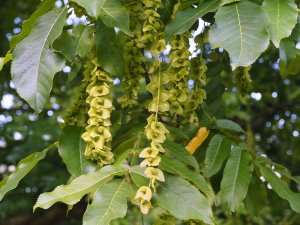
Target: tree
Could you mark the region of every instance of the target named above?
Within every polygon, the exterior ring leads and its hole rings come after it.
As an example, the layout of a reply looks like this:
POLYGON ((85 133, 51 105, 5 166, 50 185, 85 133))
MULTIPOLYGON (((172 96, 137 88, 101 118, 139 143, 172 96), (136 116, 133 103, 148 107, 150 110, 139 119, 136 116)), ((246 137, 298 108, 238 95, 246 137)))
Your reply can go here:
MULTIPOLYGON (((22 138, 14 138, 13 145, 19 140, 28 144, 23 146, 31 154, 20 161, 14 171, 4 177, 0 184, 0 202, 9 191, 28 186, 22 179, 29 173, 30 185, 29 192, 39 195, 32 209, 48 209, 57 203, 65 203, 70 210, 75 205, 80 205, 80 211, 87 206, 82 217, 82 224, 131 224, 135 223, 162 224, 297 224, 300 208, 299 177, 291 175, 297 173, 299 124, 298 90, 299 59, 298 46, 299 41, 298 2, 291 0, 202 0, 198 1, 122 0, 73 0, 64 4, 60 1, 44 0, 22 25, 21 33, 11 37, 8 51, 0 61, 2 70, 8 71, 7 63, 11 65, 12 82, 5 80, 16 90, 15 97, 19 97, 23 124, 23 133, 7 130, 22 138), (41 152, 32 152, 32 142, 41 137, 51 144, 41 152), (57 123, 53 113, 53 108, 62 114, 57 123), (39 183, 45 177, 47 170, 50 180, 39 183), (40 171, 33 169, 38 163, 42 163, 40 171), (77 18, 75 23, 69 23, 70 18, 77 18), (37 113, 32 114, 28 105, 37 113), (38 113, 41 120, 35 120, 38 113), (30 178, 31 169, 35 175, 30 178), (63 76, 63 72, 68 73, 68 77, 63 76)), ((7 158, 3 161, 14 162, 18 157, 7 158)), ((37 142, 35 148, 43 146, 46 142, 37 142)), ((8 137, 1 140, 6 146, 8 137)), ((3 115, 6 126, 8 116, 3 115)), ((63 211, 60 207, 56 213, 63 211)))

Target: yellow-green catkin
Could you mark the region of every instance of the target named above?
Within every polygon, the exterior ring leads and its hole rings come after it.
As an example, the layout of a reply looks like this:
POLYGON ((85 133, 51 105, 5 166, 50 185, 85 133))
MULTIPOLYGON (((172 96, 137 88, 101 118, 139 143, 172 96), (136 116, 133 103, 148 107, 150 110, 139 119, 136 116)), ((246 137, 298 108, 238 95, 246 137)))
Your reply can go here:
POLYGON ((144 11, 141 17, 144 21, 143 28, 143 35, 140 40, 140 45, 148 50, 155 59, 154 64, 150 67, 148 72, 151 77, 151 82, 147 85, 147 89, 153 96, 152 100, 148 105, 148 109, 151 113, 147 120, 147 124, 145 128, 145 132, 147 139, 151 142, 150 146, 143 149, 140 154, 139 157, 143 159, 140 165, 141 167, 145 167, 145 174, 150 180, 149 186, 143 186, 139 188, 134 198, 133 202, 141 207, 139 208, 143 214, 147 214, 151 208, 152 188, 154 192, 157 185, 157 180, 162 182, 165 181, 164 174, 158 167, 161 160, 159 153, 166 152, 162 145, 162 144, 166 139, 166 134, 169 133, 164 124, 158 121, 158 114, 161 112, 168 111, 169 108, 168 103, 169 94, 164 89, 163 85, 165 81, 162 76, 161 71, 160 59, 159 56, 165 48, 165 42, 163 32, 164 26, 157 11, 162 5, 160 0, 142 0, 144 9, 144 11))
POLYGON ((234 75, 234 79, 237 86, 238 93, 240 98, 245 101, 247 96, 248 96, 250 91, 252 87, 252 81, 249 73, 250 67, 238 67, 233 71, 234 75))
POLYGON ((167 71, 171 74, 172 82, 168 85, 169 91, 171 94, 171 98, 169 99, 170 105, 170 112, 173 119, 175 123, 178 116, 185 117, 184 110, 184 105, 187 100, 188 96, 188 79, 190 64, 189 56, 191 55, 189 49, 189 34, 185 33, 184 34, 176 35, 170 40, 171 50, 169 56, 170 61, 170 65, 167 71))
POLYGON ((133 33, 133 37, 127 37, 127 39, 124 48, 125 70, 124 77, 122 80, 122 88, 124 92, 122 96, 118 100, 122 107, 123 108, 128 107, 130 108, 138 104, 138 90, 140 78, 145 74, 145 70, 143 64, 146 60, 145 56, 144 56, 142 47, 138 44, 142 36, 142 26, 141 19, 139 18, 143 11, 143 4, 139 1, 133 0, 129 0, 127 4, 126 3, 126 8, 129 13, 130 19, 130 28, 133 33))
POLYGON ((142 30, 143 32, 141 37, 139 38, 137 43, 140 48, 144 48, 147 50, 149 50, 153 57, 158 56, 159 56, 161 52, 165 49, 166 45, 165 40, 164 29, 164 25, 157 10, 163 6, 161 2, 161 0, 142 0, 143 6, 143 12, 140 17, 144 21, 142 30))
POLYGON ((191 66, 190 70, 189 79, 193 80, 193 86, 189 92, 187 100, 184 107, 185 118, 183 122, 183 124, 187 124, 191 123, 195 124, 199 124, 199 120, 196 111, 200 104, 204 103, 203 102, 206 98, 206 92, 203 87, 204 86, 206 85, 206 75, 207 67, 205 62, 201 55, 191 59, 191 66))
POLYGON ((86 91, 88 94, 86 101, 90 107, 88 113, 89 118, 85 133, 83 133, 82 137, 87 143, 85 152, 85 156, 89 159, 97 161, 100 166, 101 166, 113 163, 114 159, 114 156, 111 150, 111 144, 112 136, 110 130, 111 123, 110 119, 112 110, 114 109, 111 98, 110 93, 110 88, 112 84, 112 80, 108 74, 100 68, 96 61, 96 57, 91 61, 94 65, 94 68, 91 73, 88 85, 86 91))

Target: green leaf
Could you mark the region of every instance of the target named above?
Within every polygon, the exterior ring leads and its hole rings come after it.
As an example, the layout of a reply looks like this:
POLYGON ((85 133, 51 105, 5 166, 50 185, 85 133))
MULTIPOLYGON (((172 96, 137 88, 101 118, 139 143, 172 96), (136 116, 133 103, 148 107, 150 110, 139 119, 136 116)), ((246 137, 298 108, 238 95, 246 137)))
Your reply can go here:
POLYGON ((216 126, 220 129, 239 132, 245 133, 245 132, 240 126, 240 125, 230 120, 224 119, 218 119, 220 120, 216 120, 216 126))
POLYGON ((101 168, 101 169, 91 173, 79 176, 66 185, 62 185, 57 187, 51 192, 44 193, 40 195, 35 205, 34 204, 34 209, 39 208, 47 209, 57 202, 62 202, 69 205, 73 205, 80 201, 81 198, 88 193, 96 191, 99 187, 106 183, 110 180, 115 176, 120 176, 128 172, 129 168, 126 164, 119 167, 115 167, 110 165, 101 168))
POLYGON ((217 10, 218 6, 219 6, 220 0, 209 0, 199 4, 197 8, 189 8, 178 12, 173 20, 166 26, 165 31, 166 35, 166 39, 169 40, 173 35, 180 34, 188 30, 199 18, 203 16, 209 12, 213 12, 217 10))
POLYGON ((266 199, 267 195, 265 186, 264 185, 257 176, 253 176, 251 182, 249 186, 247 195, 245 199, 245 207, 252 215, 257 216, 258 216, 262 209, 266 204, 266 199))
POLYGON ((100 17, 100 18, 106 26, 111 27, 111 28, 116 27, 118 28, 126 34, 132 37, 132 33, 129 28, 129 16, 124 6, 122 5, 120 0, 88 0, 90 1, 82 0, 73 0, 73 2, 75 2, 86 9, 87 13, 91 16, 96 18, 100 17))
POLYGON ((166 181, 159 184, 156 194, 154 198, 157 204, 161 207, 169 211, 173 215, 177 218, 184 220, 195 219, 201 220, 208 224, 213 224, 213 218, 211 209, 209 204, 206 198, 196 188, 186 181, 179 177, 173 176, 166 176, 166 181))
POLYGON ((82 66, 82 65, 79 59, 75 58, 75 61, 74 59, 71 65, 71 70, 69 74, 68 75, 68 80, 69 82, 73 80, 78 74, 82 66))
POLYGON ((159 166, 163 170, 167 172, 175 175, 179 175, 186 180, 194 184, 194 186, 198 188, 201 191, 208 197, 211 199, 214 199, 214 194, 211 187, 207 183, 203 176, 202 175, 191 170, 184 164, 181 161, 167 157, 163 155, 160 156, 162 160, 159 166))
POLYGON ((185 148, 181 145, 174 142, 173 142, 166 140, 163 144, 164 147, 168 149, 169 149, 172 154, 173 155, 178 159, 187 164, 191 166, 197 170, 199 170, 199 165, 196 159, 196 158, 189 154, 185 148))
POLYGON ((86 8, 85 9, 89 15, 93 17, 98 18, 99 15, 104 5, 108 0, 88 0, 90 1, 82 0, 73 0, 71 1, 75 2, 84 8, 86 8))
POLYGON ((73 29, 73 33, 77 38, 78 41, 77 42, 75 50, 76 54, 83 58, 84 57, 86 56, 90 48, 91 42, 90 35, 91 31, 91 27, 86 25, 80 24, 73 29))
POLYGON ((10 49, 13 50, 19 42, 21 42, 25 37, 29 35, 33 28, 36 22, 39 18, 40 17, 47 13, 53 8, 55 0, 46 0, 42 1, 37 10, 25 21, 24 22, 22 26, 21 33, 13 36, 10 42, 10 49))
POLYGON ((30 155, 23 159, 19 162, 15 171, 13 172, 7 177, 0 182, 0 201, 2 200, 6 193, 16 188, 21 180, 35 167, 40 160, 44 159, 48 151, 57 146, 55 145, 57 144, 53 144, 41 152, 36 152, 30 155))
POLYGON ((116 141, 112 144, 116 146, 113 146, 114 151, 116 154, 120 154, 128 149, 136 148, 134 147, 139 145, 138 144, 141 140, 144 135, 144 132, 141 130, 136 131, 134 130, 130 130, 133 132, 129 133, 132 135, 127 136, 127 134, 123 135, 128 138, 126 139, 124 139, 123 136, 118 136, 118 140, 114 140, 116 141), (119 140, 122 139, 122 141, 119 140))
POLYGON ((129 16, 125 8, 121 3, 120 0, 108 0, 104 5, 99 15, 104 24, 109 27, 116 27, 118 28, 126 34, 132 37, 132 33, 129 28, 129 16))
POLYGON ((223 136, 218 134, 213 137, 210 141, 209 145, 206 151, 205 162, 204 175, 208 177, 210 177, 217 173, 221 168, 224 161, 227 157, 230 151, 231 145, 230 141, 226 138, 223 136))
POLYGON ((29 36, 23 39, 16 47, 13 54, 13 58, 11 70, 13 80, 18 94, 27 101, 32 108, 37 112, 41 112, 45 104, 49 97, 52 88, 54 75, 61 70, 65 63, 65 60, 59 55, 53 52, 50 47, 56 38, 61 34, 65 21, 67 13, 67 8, 57 11, 53 10, 43 16, 38 20, 29 36))
POLYGON ((86 143, 82 140, 81 135, 84 131, 84 128, 73 126, 67 126, 63 128, 63 129, 61 134, 59 138, 59 153, 67 167, 70 174, 75 177, 88 173, 92 172, 96 170, 95 164, 88 160, 86 158, 84 154, 86 143))
POLYGON ((220 6, 224 6, 224 5, 236 2, 240 2, 242 0, 222 0, 220 6))
POLYGON ((135 148, 137 149, 131 148, 129 149, 128 149, 121 153, 116 156, 114 163, 115 166, 121 165, 123 161, 127 158, 128 158, 128 156, 132 154, 133 155, 138 155, 141 151, 143 149, 139 148, 135 148))
POLYGON ((64 30, 58 39, 54 42, 52 47, 55 51, 59 52, 64 55, 67 60, 71 62, 75 57, 76 55, 76 46, 78 39, 67 30, 64 30))
POLYGON ((231 150, 230 156, 226 165, 224 171, 223 177, 221 183, 221 194, 229 205, 231 211, 233 212, 240 204, 246 196, 249 184, 251 180, 253 168, 253 164, 251 162, 251 157, 249 153, 245 150, 241 149, 240 147, 236 146, 231 150))
POLYGON ((82 58, 86 56, 90 48, 90 40, 89 36, 91 31, 91 27, 83 25, 84 24, 79 24, 73 29, 73 33, 71 33, 67 30, 63 31, 63 32, 59 38, 54 42, 53 47, 53 48, 61 53, 65 56, 68 61, 73 61, 76 56, 78 55, 82 58))
POLYGON ((98 58, 98 60, 101 66, 108 72, 113 75, 122 76, 125 69, 125 67, 122 49, 117 43, 117 39, 116 34, 114 30, 114 28, 110 28, 106 27, 103 23, 99 22, 96 27, 96 35, 95 39, 96 43, 96 50, 98 58))
POLYGON ((281 40, 291 35, 292 31, 295 26, 297 22, 298 14, 297 6, 294 0, 264 0, 262 7, 262 8, 266 13, 268 16, 269 20, 267 26, 267 31, 269 32, 271 40, 278 49, 281 40))
POLYGON ((291 207, 295 212, 300 213, 300 193, 294 193, 289 187, 286 181, 283 180, 278 177, 275 173, 275 171, 273 171, 269 168, 263 165, 259 164, 259 167, 261 174, 272 187, 273 190, 277 193, 279 197, 288 201, 291 207))
POLYGON ((265 157, 259 156, 257 156, 255 162, 259 167, 262 165, 270 167, 280 174, 283 179, 287 181, 291 181, 291 180, 295 182, 300 185, 300 181, 299 176, 292 176, 292 175, 288 168, 287 168, 281 164, 273 162, 271 159, 265 157))
POLYGON ((8 52, 5 57, 0 57, 0 72, 2 70, 4 65, 12 59, 12 54, 9 52, 8 52))
POLYGON ((149 180, 146 176, 144 172, 145 172, 145 168, 143 168, 139 166, 133 166, 132 168, 131 166, 129 173, 130 171, 130 176, 132 180, 138 187, 143 186, 147 186, 149 184, 149 180))
POLYGON ((190 140, 190 138, 186 133, 185 131, 179 128, 178 128, 165 124, 166 127, 170 133, 169 135, 170 135, 173 137, 177 139, 175 140, 181 143, 184 143, 190 140))
POLYGON ((265 28, 266 22, 266 17, 261 8, 257 5, 248 1, 241 1, 241 2, 228 5, 219 8, 219 9, 215 16, 215 23, 211 28, 209 35, 210 42, 213 48, 221 47, 225 49, 229 54, 232 68, 234 69, 239 66, 247 66, 251 65, 268 46, 269 42, 269 36, 265 28))
POLYGON ((6 64, 4 62, 5 58, 6 57, 0 57, 0 72, 2 70, 4 65, 6 64))
POLYGON ((124 178, 123 180, 114 180, 104 185, 98 190, 94 194, 92 203, 88 206, 86 211, 83 216, 83 225, 109 225, 113 219, 122 218, 126 215, 127 209, 127 198, 132 197, 132 191, 130 186, 124 178))
POLYGON ((280 59, 280 64, 282 63, 287 67, 290 63, 292 60, 296 58, 297 50, 295 47, 295 45, 294 40, 293 40, 290 38, 286 38, 280 41, 279 51, 280 59))

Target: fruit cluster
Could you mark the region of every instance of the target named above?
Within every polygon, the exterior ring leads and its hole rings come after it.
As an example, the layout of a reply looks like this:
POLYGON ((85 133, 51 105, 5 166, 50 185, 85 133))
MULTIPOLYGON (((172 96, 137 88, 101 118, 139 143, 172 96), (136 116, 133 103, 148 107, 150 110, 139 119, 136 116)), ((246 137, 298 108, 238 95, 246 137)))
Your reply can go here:
POLYGON ((82 137, 87 143, 85 152, 85 156, 89 159, 97 161, 101 166, 104 165, 111 164, 114 160, 114 156, 111 150, 111 142, 112 136, 110 130, 111 123, 110 119, 112 110, 114 109, 110 95, 110 87, 112 83, 112 80, 107 73, 100 69, 96 61, 96 57, 92 61, 94 65, 94 69, 91 73, 89 84, 86 90, 88 94, 86 101, 90 106, 88 113, 89 118, 85 133, 83 133, 82 137))

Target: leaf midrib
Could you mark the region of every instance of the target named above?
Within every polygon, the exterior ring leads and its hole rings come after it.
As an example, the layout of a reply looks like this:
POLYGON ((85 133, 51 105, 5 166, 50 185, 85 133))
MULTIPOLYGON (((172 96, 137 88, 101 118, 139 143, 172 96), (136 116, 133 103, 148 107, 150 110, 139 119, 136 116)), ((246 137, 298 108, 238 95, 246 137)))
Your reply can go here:
POLYGON ((112 206, 112 203, 117 195, 117 194, 125 181, 125 178, 120 184, 113 196, 110 202, 109 203, 109 204, 103 216, 102 215, 102 220, 101 217, 98 224, 97 222, 97 225, 101 225, 101 222, 108 212, 108 209, 109 211, 111 204, 112 206))
POLYGON ((119 22, 119 20, 117 20, 109 10, 106 10, 108 9, 104 7, 105 3, 100 11, 103 10, 106 14, 110 16, 112 20, 113 19, 118 25, 119 23, 119 27, 125 30, 128 30, 126 26, 124 27, 122 23, 119 22))
POLYGON ((108 0, 103 0, 101 4, 98 6, 99 8, 97 12, 97 13, 96 17, 98 18, 100 14, 100 13, 104 6, 107 1, 108 0))
POLYGON ((235 3, 237 16, 238 23, 240 32, 240 44, 241 46, 239 56, 237 62, 239 63, 243 50, 243 34, 241 22, 238 8, 238 3, 235 3))
POLYGON ((231 207, 232 209, 232 205, 234 201, 233 200, 233 199, 235 195, 234 195, 236 188, 237 178, 240 171, 240 167, 242 152, 242 150, 239 150, 239 158, 238 163, 236 168, 237 168, 234 178, 234 182, 232 183, 234 183, 232 191, 232 198, 231 207))
POLYGON ((280 12, 280 7, 279 0, 277 0, 277 13, 278 11, 277 15, 276 28, 276 32, 275 35, 276 33, 276 38, 278 38, 278 30, 279 26, 280 12))
POLYGON ((214 165, 218 155, 219 150, 220 152, 221 145, 223 141, 223 137, 219 137, 222 139, 218 142, 220 143, 217 143, 218 147, 217 145, 217 151, 215 151, 215 152, 211 166, 210 166, 207 168, 211 170, 213 166, 214 165))
MULTIPOLYGON (((190 204, 187 204, 189 203, 178 194, 172 190, 165 186, 163 186, 165 185, 161 183, 160 186, 171 192, 176 196, 186 205, 190 207, 201 215, 201 217, 206 217, 202 214, 201 210, 198 209, 194 207, 190 204)), ((195 218, 193 219, 197 219, 199 218, 195 218)), ((206 222, 205 220, 204 222, 206 222)))
POLYGON ((76 46, 75 53, 76 55, 78 53, 78 49, 82 39, 84 32, 86 28, 85 26, 82 30, 81 34, 80 32, 80 37, 79 38, 76 46))
MULTIPOLYGON (((52 199, 49 201, 39 205, 38 207, 43 208, 40 206, 46 205, 53 202, 54 200, 54 204, 56 202, 62 202, 61 199, 64 198, 71 196, 78 193, 81 193, 92 187, 98 183, 106 179, 108 179, 112 176, 121 172, 125 172, 128 170, 121 171, 122 170, 118 171, 115 171, 115 172, 108 175, 107 175, 100 180, 98 180, 91 185, 90 184, 87 188, 81 189, 81 190, 77 192, 73 192, 63 196, 64 197, 60 197, 53 199, 52 199)), ((48 194, 52 193, 54 192, 50 192, 48 194)))
POLYGON ((202 190, 202 189, 206 189, 199 184, 200 181, 198 180, 194 181, 191 175, 190 177, 190 174, 187 174, 186 171, 184 172, 181 171, 176 169, 177 168, 172 167, 167 164, 162 160, 161 163, 162 164, 171 169, 171 170, 173 169, 176 173, 177 171, 177 174, 181 175, 185 178, 189 180, 189 181, 195 183, 193 184, 197 185, 197 188, 204 193, 208 195, 209 191, 207 190, 203 191, 205 190, 202 190), (200 185, 203 188, 201 189, 200 187, 200 185))

